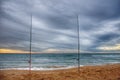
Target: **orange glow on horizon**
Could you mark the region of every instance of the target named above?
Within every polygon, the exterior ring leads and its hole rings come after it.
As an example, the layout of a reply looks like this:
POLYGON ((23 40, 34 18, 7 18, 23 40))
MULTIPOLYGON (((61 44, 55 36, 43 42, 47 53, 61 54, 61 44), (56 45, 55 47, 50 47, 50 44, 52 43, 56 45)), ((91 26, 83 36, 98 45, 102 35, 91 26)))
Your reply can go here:
POLYGON ((28 53, 28 51, 17 50, 11 49, 0 49, 0 53, 28 53))
POLYGON ((120 50, 120 44, 116 44, 112 46, 107 46, 99 47, 98 49, 110 51, 120 50))

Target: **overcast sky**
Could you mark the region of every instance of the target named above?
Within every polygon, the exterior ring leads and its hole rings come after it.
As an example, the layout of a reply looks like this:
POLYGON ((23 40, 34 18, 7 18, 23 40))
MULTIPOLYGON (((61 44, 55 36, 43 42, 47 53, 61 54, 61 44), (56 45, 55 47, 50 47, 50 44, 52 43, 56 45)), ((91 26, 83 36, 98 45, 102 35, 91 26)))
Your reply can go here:
POLYGON ((77 49, 77 15, 79 15, 80 35, 80 50, 83 52, 119 52, 120 50, 120 0, 0 0, 0 49, 18 50, 27 51, 29 50, 29 34, 31 22, 30 21, 30 13, 32 12, 33 17, 32 18, 33 33, 32 44, 32 51, 35 52, 75 52, 77 49))

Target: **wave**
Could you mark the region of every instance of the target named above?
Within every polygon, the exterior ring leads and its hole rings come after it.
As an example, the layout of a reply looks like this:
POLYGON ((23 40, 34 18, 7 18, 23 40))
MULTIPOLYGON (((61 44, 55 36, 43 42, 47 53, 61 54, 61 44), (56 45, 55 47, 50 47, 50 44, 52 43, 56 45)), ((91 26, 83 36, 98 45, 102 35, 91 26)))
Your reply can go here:
MULTIPOLYGON (((59 70, 66 69, 77 68, 77 66, 69 66, 65 67, 57 66, 49 66, 48 68, 40 67, 41 68, 35 67, 31 68, 31 70, 59 70)), ((1 70, 29 70, 29 68, 6 68, 4 69, 0 69, 1 70)), ((85 65, 80 65, 80 67, 81 67, 85 65)))
MULTIPOLYGON (((35 71, 39 70, 43 71, 50 70, 59 70, 66 69, 77 68, 79 66, 49 66, 45 67, 32 67, 31 70, 37 70, 35 71)), ((95 66, 100 65, 113 64, 119 64, 120 62, 111 62, 113 63, 109 62, 111 63, 105 63, 101 64, 103 63, 94 64, 80 65, 80 67, 87 66, 95 66)), ((0 70, 29 70, 29 68, 21 67, 23 68, 1 68, 0 70)))

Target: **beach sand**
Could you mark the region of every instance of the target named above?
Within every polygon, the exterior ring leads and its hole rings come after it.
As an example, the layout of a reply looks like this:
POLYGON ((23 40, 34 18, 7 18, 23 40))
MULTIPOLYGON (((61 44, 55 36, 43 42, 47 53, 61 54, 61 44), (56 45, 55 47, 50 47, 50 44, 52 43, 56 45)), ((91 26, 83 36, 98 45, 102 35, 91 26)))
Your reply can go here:
POLYGON ((31 78, 29 72, 30 71, 24 70, 1 70, 0 73, 0 80, 120 80, 120 64, 110 64, 112 65, 108 64, 110 65, 93 66, 85 66, 80 68, 80 72, 78 74, 77 68, 68 69, 60 70, 40 71, 32 71, 31 74, 31 78))

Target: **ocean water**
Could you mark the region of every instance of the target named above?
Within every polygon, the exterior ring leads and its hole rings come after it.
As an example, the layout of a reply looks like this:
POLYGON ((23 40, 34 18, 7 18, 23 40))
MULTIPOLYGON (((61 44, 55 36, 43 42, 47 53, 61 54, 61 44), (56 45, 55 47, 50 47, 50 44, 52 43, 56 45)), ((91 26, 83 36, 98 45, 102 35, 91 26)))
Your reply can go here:
MULTIPOLYGON (((46 70, 61 69, 75 67, 77 67, 77 55, 76 53, 72 53, 64 54, 60 53, 62 54, 32 54, 32 70, 46 70)), ((3 69, 13 69, 28 70, 29 68, 29 54, 0 54, 0 67, 1 71, 3 69)), ((113 53, 112 55, 112 53, 108 54, 102 53, 104 54, 98 53, 98 54, 96 53, 92 54, 88 53, 90 54, 80 54, 80 66, 90 65, 94 65, 109 64, 120 63, 120 56, 119 52, 118 54, 113 53)))

